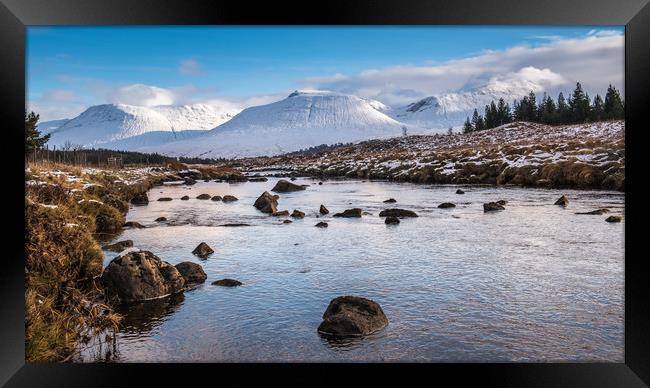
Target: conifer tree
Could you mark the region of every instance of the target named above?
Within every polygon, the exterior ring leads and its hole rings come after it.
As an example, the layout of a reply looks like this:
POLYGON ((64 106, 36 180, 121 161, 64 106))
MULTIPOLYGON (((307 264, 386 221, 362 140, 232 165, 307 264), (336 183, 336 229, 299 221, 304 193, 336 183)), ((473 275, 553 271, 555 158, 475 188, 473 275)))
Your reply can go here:
POLYGON ((618 90, 610 84, 607 90, 604 103, 605 117, 608 119, 624 119, 625 114, 624 109, 624 103, 618 90))
POLYGON ((560 92, 558 97, 557 110, 556 122, 558 123, 565 124, 570 122, 570 109, 568 104, 562 92, 560 92))
POLYGON ((538 121, 538 113, 535 93, 531 90, 528 97, 527 111, 526 116, 527 116, 527 120, 530 121, 534 122, 538 121))
POLYGON ((588 96, 584 92, 580 83, 578 82, 575 89, 569 102, 571 113, 571 121, 574 123, 582 123, 586 122, 589 118, 590 114, 590 105, 588 96))
POLYGON ((463 126, 463 133, 469 133, 473 131, 472 122, 471 124, 470 120, 468 116, 463 126))
POLYGON ((601 121, 605 119, 606 118, 605 113, 605 106, 603 100, 599 94, 598 93, 594 99, 594 101, 591 110, 591 121, 601 121))
POLYGON ((479 115, 477 109, 474 109, 473 115, 472 118, 472 126, 474 131, 478 131, 482 129, 483 121, 481 117, 479 115), (479 124, 480 121, 480 126, 479 124))
POLYGON ((501 125, 509 123, 512 119, 509 105, 507 104, 503 98, 500 98, 498 102, 497 109, 497 125, 501 125))
POLYGON ((37 128, 37 124, 39 119, 39 115, 31 111, 28 115, 25 111, 25 154, 26 156, 30 154, 35 150, 41 148, 49 140, 50 136, 49 134, 42 136, 41 135, 37 128))
POLYGON ((547 124, 554 124, 557 120, 557 109, 555 103, 551 97, 545 94, 541 103, 539 110, 540 122, 547 124))

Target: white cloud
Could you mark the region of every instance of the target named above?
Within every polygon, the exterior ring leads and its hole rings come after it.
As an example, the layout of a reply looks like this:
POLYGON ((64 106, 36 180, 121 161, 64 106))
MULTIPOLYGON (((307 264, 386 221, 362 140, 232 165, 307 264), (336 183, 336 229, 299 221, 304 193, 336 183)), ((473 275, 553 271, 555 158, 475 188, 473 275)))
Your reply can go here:
POLYGON ((203 74, 203 66, 199 62, 192 58, 182 61, 179 67, 179 72, 184 75, 189 75, 194 76, 203 74))
POLYGON ((469 89, 486 85, 491 81, 520 83, 524 80, 543 82, 545 89, 550 93, 573 90, 576 82, 581 82, 583 86, 592 96, 596 93, 604 93, 609 83, 614 84, 623 91, 624 49, 624 36, 620 31, 592 31, 586 36, 575 38, 555 39, 538 46, 521 45, 502 50, 487 50, 475 56, 457 59, 429 66, 396 66, 379 69, 369 69, 355 75, 336 74, 332 76, 307 78, 302 83, 304 87, 334 90, 377 99, 389 105, 400 105, 412 102, 416 99, 435 94, 469 89))
POLYGON ((108 100, 113 103, 118 103, 130 105, 148 106, 167 105, 173 105, 176 99, 174 94, 171 90, 155 86, 140 84, 133 84, 118 88, 109 95, 108 100))

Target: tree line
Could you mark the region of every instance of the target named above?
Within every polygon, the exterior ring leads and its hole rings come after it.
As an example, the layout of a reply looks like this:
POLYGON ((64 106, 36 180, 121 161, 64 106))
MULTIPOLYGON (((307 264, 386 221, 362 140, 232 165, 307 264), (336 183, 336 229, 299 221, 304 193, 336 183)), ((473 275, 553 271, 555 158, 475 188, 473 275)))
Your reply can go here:
POLYGON ((603 99, 598 93, 592 102, 588 94, 582 89, 582 85, 578 82, 574 91, 568 99, 560 92, 556 103, 552 98, 545 93, 538 104, 537 97, 533 91, 520 100, 515 100, 512 108, 502 97, 497 102, 493 101, 485 106, 484 115, 480 115, 475 108, 471 120, 468 116, 463 126, 463 132, 467 133, 492 128, 515 121, 526 121, 552 125, 565 124, 576 124, 608 120, 624 119, 624 102, 619 91, 610 84, 603 99))

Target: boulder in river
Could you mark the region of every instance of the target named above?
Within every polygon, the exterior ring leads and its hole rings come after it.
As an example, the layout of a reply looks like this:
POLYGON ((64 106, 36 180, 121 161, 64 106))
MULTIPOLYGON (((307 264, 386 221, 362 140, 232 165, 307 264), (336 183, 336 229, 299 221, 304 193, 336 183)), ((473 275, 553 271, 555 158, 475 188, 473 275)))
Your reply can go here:
POLYGON ((133 247, 133 241, 131 240, 124 240, 108 245, 104 245, 103 249, 115 252, 121 252, 126 249, 132 247, 133 247))
POLYGON ((172 201, 173 199, 169 197, 162 197, 157 199, 159 200, 157 201, 172 201))
POLYGON ((206 258, 215 251, 204 242, 202 242, 191 252, 195 255, 205 259, 206 258))
POLYGON ((324 182, 320 181, 319 180, 318 185, 322 185, 323 183, 324 182))
POLYGON ((437 207, 440 208, 444 209, 447 208, 455 208, 456 206, 455 204, 447 202, 443 203, 442 203, 437 207))
POLYGON ((577 212, 574 214, 583 215, 601 215, 609 212, 609 209, 603 208, 595 210, 586 212, 577 212))
POLYGON ((387 216, 385 220, 385 224, 399 224, 400 222, 399 218, 398 218, 394 216, 387 216))
POLYGON ((307 188, 304 186, 295 184, 283 179, 278 181, 271 191, 284 193, 285 192, 291 192, 304 190, 307 188))
POLYGON ((387 203, 395 203, 397 202, 394 198, 390 198, 384 201, 382 202, 387 203))
POLYGON ((300 219, 304 218, 305 214, 305 213, 299 210, 296 209, 295 208, 291 214, 291 217, 295 218, 299 218, 300 219))
POLYGON ((190 177, 186 177, 185 179, 184 177, 184 184, 187 185, 193 185, 197 183, 196 180, 190 177))
POLYGON ((503 200, 500 200, 496 201, 497 204, 503 206, 505 206, 507 203, 507 201, 503 200))
POLYGON ((232 279, 223 279, 215 281, 211 284, 214 285, 229 287, 233 287, 243 285, 240 281, 232 279))
POLYGON ((217 195, 215 196, 214 196, 210 199, 213 201, 222 201, 222 197, 217 195))
POLYGON ((353 209, 348 209, 340 213, 337 213, 332 216, 334 217, 355 218, 360 218, 362 215, 362 209, 358 208, 351 208, 353 209))
POLYGON ((395 209, 387 209, 380 212, 379 215, 381 217, 393 216, 396 217, 418 217, 418 215, 414 212, 409 210, 403 209, 393 208, 395 209))
POLYGON ((618 215, 612 215, 608 217, 607 217, 605 221, 612 223, 622 222, 622 217, 618 215))
POLYGON ((223 196, 222 200, 224 203, 238 201, 238 200, 239 199, 234 196, 230 195, 226 195, 224 196, 223 196))
POLYGON ((321 228, 326 228, 328 227, 328 223, 326 222, 319 222, 314 226, 321 228))
POLYGON ((207 276, 204 271, 202 267, 198 264, 191 262, 181 262, 174 267, 178 270, 185 280, 186 285, 191 284, 197 284, 205 282, 207 276))
POLYGON ((505 210, 505 207, 496 202, 491 202, 483 204, 484 212, 494 211, 501 210, 505 210))
POLYGON ((181 200, 189 200, 190 199, 189 196, 186 195, 182 197, 181 196, 181 200))
POLYGON ((102 274, 101 281, 110 299, 116 299, 122 302, 131 302, 159 298, 182 291, 185 284, 185 280, 179 271, 173 266, 159 258, 149 251, 141 251, 134 248, 129 248, 110 262, 102 274))
POLYGON ((278 198, 280 198, 276 195, 273 195, 266 190, 255 202, 253 206, 264 213, 273 213, 277 212, 278 198))
POLYGON ((207 194, 201 194, 195 198, 198 198, 196 199, 202 200, 206 200, 211 199, 211 195, 207 194))
POLYGON ((284 210, 282 211, 277 211, 272 213, 272 216, 281 217, 285 216, 289 216, 289 212, 288 210, 284 210))
POLYGON ((138 193, 131 199, 131 203, 135 205, 145 205, 149 203, 149 201, 148 197, 146 193, 138 193))
POLYGON ((167 221, 167 218, 165 217, 159 217, 155 219, 155 222, 162 222, 167 221))
POLYGON ((288 220, 290 219, 285 219, 284 221, 283 219, 283 224, 289 224, 293 222, 294 221, 288 220))
POLYGON ((456 194, 465 194, 465 192, 463 190, 459 189, 457 189, 456 194))
POLYGON ((352 296, 341 296, 332 300, 323 315, 323 320, 318 328, 318 332, 327 335, 338 337, 344 337, 368 335, 382 329, 388 324, 388 320, 379 304, 371 300, 365 298, 352 296))
POLYGON ((325 214, 329 214, 329 210, 323 205, 321 203, 319 210, 320 214, 325 215, 325 214))
POLYGON ((567 206, 569 202, 567 197, 564 195, 563 195, 553 204, 556 205, 563 206, 567 206))
POLYGON ((145 228, 145 226, 135 221, 128 221, 123 224, 123 227, 140 228, 145 228))

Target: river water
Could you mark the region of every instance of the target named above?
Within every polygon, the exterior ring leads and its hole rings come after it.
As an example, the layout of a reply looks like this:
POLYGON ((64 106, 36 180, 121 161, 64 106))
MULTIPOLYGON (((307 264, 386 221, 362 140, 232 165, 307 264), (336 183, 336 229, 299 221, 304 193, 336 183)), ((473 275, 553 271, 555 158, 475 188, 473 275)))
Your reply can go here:
MULTIPOLYGON (((148 228, 126 230, 114 240, 132 239, 137 248, 148 250, 173 265, 186 260, 202 264, 208 278, 205 284, 173 297, 121 307, 125 319, 117 340, 116 361, 160 362, 225 361, 428 361, 446 362, 573 361, 624 361, 624 223, 605 223, 606 215, 577 215, 573 213, 607 207, 615 214, 623 213, 624 194, 616 192, 532 189, 511 187, 449 186, 353 180, 329 180, 320 185, 315 180, 298 178, 295 183, 311 185, 304 191, 280 194, 279 210, 301 209, 307 217, 284 225, 282 219, 261 213, 251 205, 259 195, 274 186, 277 177, 266 182, 229 183, 201 182, 193 186, 169 185, 155 187, 149 192, 150 204, 131 208, 126 219, 144 224, 148 228), (385 329, 367 337, 336 342, 320 336, 316 329, 330 300, 343 294, 370 298, 381 305, 390 323, 385 329), (399 225, 385 225, 378 212, 391 206, 417 211, 419 218, 403 219, 399 225), (332 218, 333 213, 357 206, 369 213, 360 219, 332 218), (205 261, 193 255, 191 251, 203 240, 216 251, 205 261), (237 196, 240 201, 228 203, 194 199, 200 194, 237 196), (505 211, 484 213, 481 204, 502 199, 508 201, 505 211), (244 282, 239 288, 212 286, 211 281, 229 277, 244 282), (552 204, 563 193, 571 200, 566 209, 552 204), (456 209, 437 209, 441 202, 454 202, 456 209), (328 216, 317 216, 320 203, 331 211, 328 216), (327 229, 313 227, 319 221, 329 222, 327 229), (251 226, 224 227, 229 223, 245 223, 251 226), (162 196, 175 198, 170 202, 156 202, 162 196), (153 222, 160 215, 169 219, 166 223, 153 222), (382 203, 387 198, 396 198, 395 205, 382 203), (454 193, 460 187, 467 192, 463 196, 454 193), (192 197, 187 202, 179 199, 185 195, 192 197)), ((105 266, 117 253, 106 252, 105 266)))

